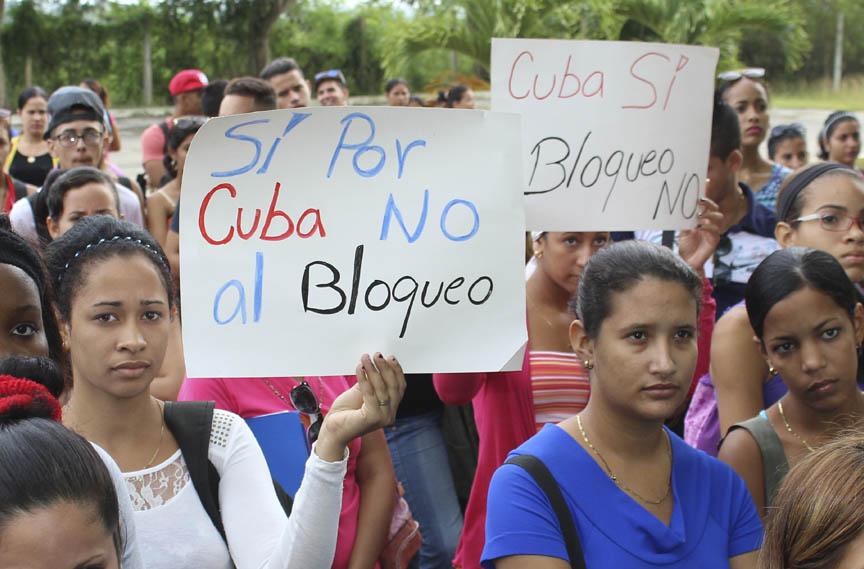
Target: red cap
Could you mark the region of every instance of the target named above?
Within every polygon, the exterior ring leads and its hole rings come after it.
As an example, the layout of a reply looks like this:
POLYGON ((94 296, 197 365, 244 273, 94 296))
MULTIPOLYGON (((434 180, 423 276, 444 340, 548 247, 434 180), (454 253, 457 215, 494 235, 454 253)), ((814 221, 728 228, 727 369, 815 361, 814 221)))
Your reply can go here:
POLYGON ((198 89, 202 89, 208 85, 208 78, 202 71, 195 69, 187 69, 176 74, 171 80, 169 84, 169 91, 173 97, 181 93, 198 89))

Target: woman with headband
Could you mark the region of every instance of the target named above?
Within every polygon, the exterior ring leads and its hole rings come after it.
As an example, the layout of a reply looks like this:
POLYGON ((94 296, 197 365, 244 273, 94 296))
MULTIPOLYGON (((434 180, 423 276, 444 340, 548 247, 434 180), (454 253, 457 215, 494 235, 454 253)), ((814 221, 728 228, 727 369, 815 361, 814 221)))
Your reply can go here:
MULTIPOLYGON (((495 469, 506 459, 507 453, 529 439, 547 424, 560 422, 574 416, 587 405, 590 388, 588 373, 569 342, 569 331, 573 316, 569 309, 570 300, 578 292, 581 273, 591 257, 612 242, 608 232, 533 232, 534 269, 526 281, 528 341, 521 370, 509 372, 434 375, 436 389, 444 402, 451 405, 462 405, 473 402, 479 437, 479 458, 466 512, 462 535, 453 565, 463 569, 478 569, 485 540, 486 507, 489 484, 495 469)), ((699 220, 701 229, 683 232, 679 238, 679 250, 682 257, 699 270, 713 252, 717 237, 717 205, 704 201, 699 220), (714 240, 702 238, 714 231, 714 240)), ((701 313, 700 328, 713 325, 713 304, 701 313)), ((702 299, 703 304, 710 301, 711 286, 706 285, 702 299)))
POLYGON ((773 209, 779 187, 791 171, 783 166, 764 159, 759 152, 759 146, 767 137, 769 125, 768 104, 769 98, 766 88, 758 79, 764 77, 764 69, 757 68, 723 73, 718 76, 724 82, 718 87, 717 91, 726 103, 733 107, 738 114, 741 132, 741 151, 744 159, 738 174, 739 181, 751 187, 759 203, 773 209))
MULTIPOLYGON (((685 428, 685 441, 712 455, 716 455, 721 438, 731 426, 747 419, 775 403, 787 391, 780 375, 771 372, 753 339, 754 335, 745 307, 740 304, 730 309, 716 324, 711 345, 711 368, 710 384, 700 382, 691 404, 691 410, 701 409, 701 412, 688 412, 685 428)), ((855 171, 841 164, 829 162, 813 165, 788 177, 778 196, 776 238, 782 247, 803 246, 822 249, 837 259, 853 283, 864 282, 864 232, 859 221, 864 215, 864 182, 855 171)))
MULTIPOLYGON (((860 295, 837 259, 822 250, 800 247, 791 247, 774 252, 765 259, 751 276, 746 293, 748 317, 758 343, 760 355, 772 369, 781 374, 788 390, 777 402, 755 416, 732 427, 722 444, 718 457, 729 465, 743 478, 762 517, 770 517, 772 501, 786 472, 811 452, 850 429, 855 429, 864 415, 864 396, 857 384, 859 364, 858 350, 864 337, 864 308, 859 301, 860 295)), ((833 223, 835 219, 821 213, 820 223, 833 223)))
POLYGON ((861 148, 860 133, 860 124, 855 115, 846 111, 836 111, 828 116, 820 133, 818 141, 820 149, 819 157, 823 160, 837 162, 855 168, 857 158, 861 148))

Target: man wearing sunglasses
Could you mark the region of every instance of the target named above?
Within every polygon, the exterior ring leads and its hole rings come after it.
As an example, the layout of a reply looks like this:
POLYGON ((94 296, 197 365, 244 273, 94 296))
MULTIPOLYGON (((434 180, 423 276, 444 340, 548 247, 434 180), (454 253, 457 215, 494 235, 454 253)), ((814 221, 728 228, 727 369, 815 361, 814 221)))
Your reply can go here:
POLYGON ((349 92, 344 75, 340 70, 334 69, 320 72, 315 75, 315 89, 318 101, 321 106, 344 106, 348 105, 349 92))

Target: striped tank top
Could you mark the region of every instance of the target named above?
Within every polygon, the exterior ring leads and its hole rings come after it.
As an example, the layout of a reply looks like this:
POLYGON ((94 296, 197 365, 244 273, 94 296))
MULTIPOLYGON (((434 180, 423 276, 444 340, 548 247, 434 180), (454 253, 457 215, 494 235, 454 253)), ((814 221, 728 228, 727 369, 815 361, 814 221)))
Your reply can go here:
POLYGON ((582 363, 575 354, 550 351, 530 351, 529 356, 529 366, 534 404, 536 428, 538 432, 546 423, 558 423, 580 412, 587 404, 590 392, 589 377, 582 363))

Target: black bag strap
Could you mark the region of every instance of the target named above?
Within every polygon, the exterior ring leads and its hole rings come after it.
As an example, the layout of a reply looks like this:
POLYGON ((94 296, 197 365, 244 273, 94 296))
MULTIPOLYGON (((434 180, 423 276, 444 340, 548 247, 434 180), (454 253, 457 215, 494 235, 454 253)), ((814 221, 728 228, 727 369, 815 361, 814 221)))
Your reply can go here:
POLYGON ((17 201, 23 199, 27 197, 27 186, 25 183, 18 180, 9 176, 12 181, 15 193, 15 200, 17 201))
POLYGON ((227 544, 225 532, 221 517, 218 491, 220 478, 216 469, 209 460, 208 454, 214 405, 214 401, 195 401, 179 402, 165 401, 164 415, 166 425, 176 440, 182 452, 191 479, 202 505, 216 528, 227 544))
POLYGON ((570 561, 570 566, 574 569, 586 569, 584 558, 578 534, 572 517, 562 494, 559 486, 545 464, 538 458, 532 455, 518 455, 508 459, 504 464, 513 464, 525 469, 546 495, 557 517, 570 561))

